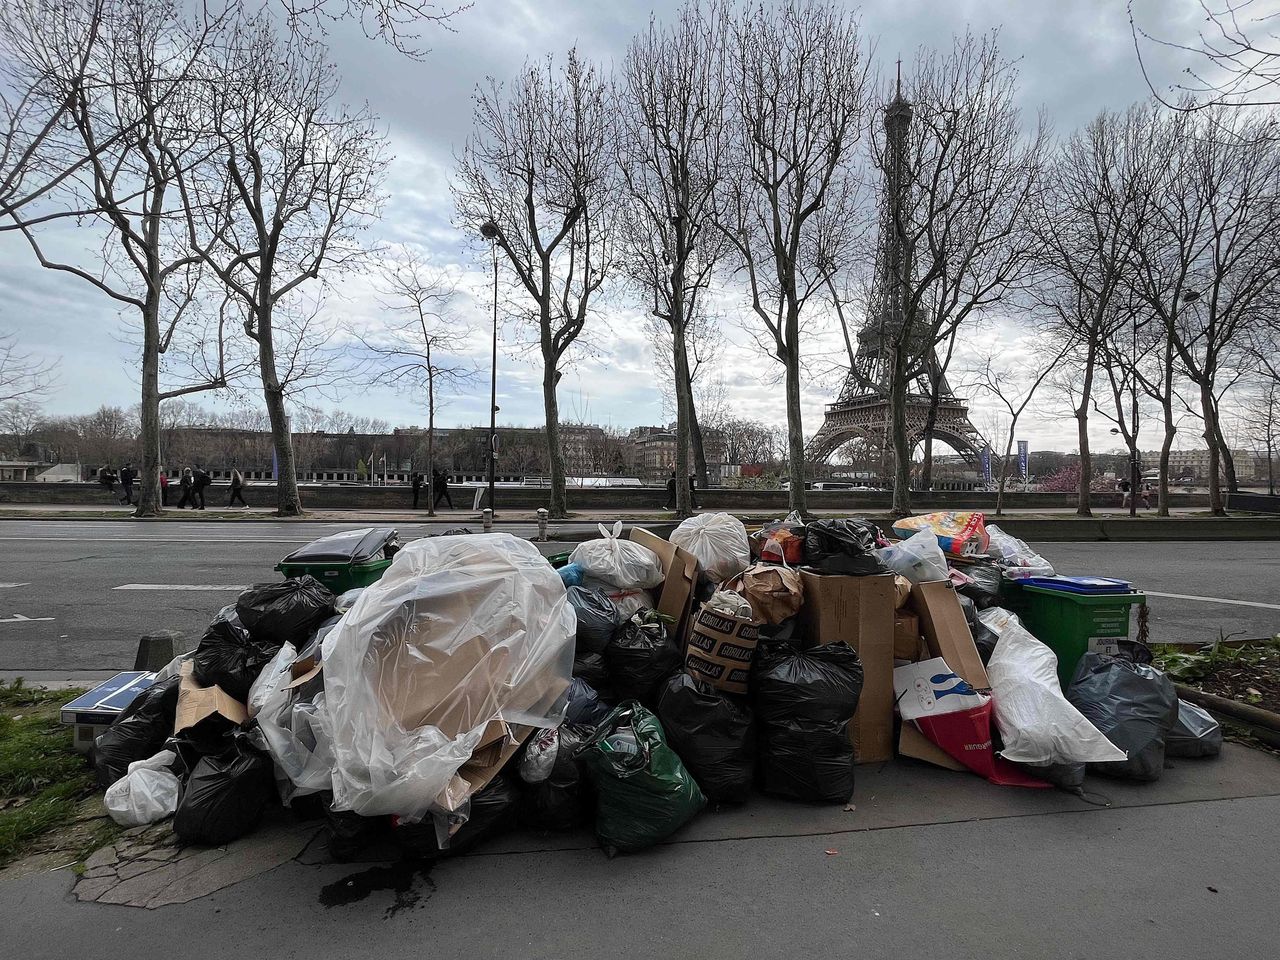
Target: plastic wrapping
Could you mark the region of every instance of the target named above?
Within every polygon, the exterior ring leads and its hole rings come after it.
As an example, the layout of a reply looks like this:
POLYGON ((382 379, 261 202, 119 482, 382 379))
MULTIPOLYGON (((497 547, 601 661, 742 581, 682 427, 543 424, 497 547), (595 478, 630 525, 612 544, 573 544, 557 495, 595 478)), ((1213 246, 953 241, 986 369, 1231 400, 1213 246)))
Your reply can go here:
POLYGON ((606 581, 592 577, 584 577, 580 586, 598 592, 614 604, 622 621, 626 620, 637 613, 656 606, 656 598, 649 590, 637 588, 624 589, 617 587, 606 581))
POLYGON ((255 830, 274 794, 270 759, 251 745, 245 735, 235 730, 222 739, 218 752, 199 757, 191 767, 182 787, 174 816, 174 832, 183 842, 222 846, 255 830))
POLYGON ((162 682, 156 683, 139 693, 114 721, 110 727, 96 738, 94 749, 94 762, 97 781, 100 788, 106 789, 126 775, 131 764, 153 757, 164 745, 173 732, 180 679, 175 676, 162 682))
POLYGON ((181 783, 172 769, 177 759, 176 752, 165 750, 145 760, 135 761, 129 765, 127 774, 109 787, 104 794, 104 805, 109 815, 117 824, 127 827, 141 826, 156 822, 175 812, 181 783))
POLYGON ((579 544, 570 555, 570 562, 578 564, 586 577, 598 579, 623 589, 651 589, 660 585, 664 579, 660 560, 655 553, 643 545, 621 538, 623 523, 618 520, 611 529, 602 524, 597 525, 602 537, 579 544))
POLYGON ((669 536, 670 542, 692 554, 712 581, 720 583, 738 574, 751 563, 751 550, 745 526, 737 518, 725 513, 698 514, 681 522, 669 536))
POLYGON ((583 584, 584 576, 584 572, 580 565, 573 563, 569 563, 557 570, 566 587, 579 586, 583 584))
POLYGON ((413 856, 430 859, 441 856, 460 854, 514 826, 517 809, 518 794, 515 785, 500 773, 467 800, 465 812, 452 814, 434 813, 432 819, 419 823, 400 823, 392 832, 392 839, 413 856))
POLYGON ((987 551, 990 540, 985 524, 985 514, 977 511, 940 511, 896 520, 893 525, 893 532, 901 538, 909 538, 919 531, 928 531, 935 536, 941 549, 946 553, 957 556, 982 554, 987 551))
POLYGON ((262 738, 262 743, 275 765, 282 799, 289 803, 296 797, 330 790, 334 757, 323 720, 324 696, 322 683, 305 684, 303 689, 290 689, 293 648, 287 643, 262 672, 250 695, 251 710, 262 738))
POLYGON ((905 577, 913 583, 929 582, 949 579, 949 570, 945 557, 935 537, 931 532, 923 530, 898 543, 879 549, 877 555, 888 569, 905 577))
POLYGON ((753 675, 754 698, 759 736, 759 779, 764 792, 792 799, 817 802, 845 802, 852 796, 854 753, 846 730, 862 692, 863 670, 856 651, 840 641, 803 652, 788 644, 769 644, 759 648, 753 675))
POLYGON ((1132 664, 1122 659, 1087 651, 1082 657, 1067 692, 1067 699, 1116 746, 1128 754, 1126 761, 1090 765, 1088 769, 1099 774, 1142 781, 1157 781, 1163 773, 1166 738, 1177 720, 1178 699, 1174 685, 1166 675, 1148 666, 1132 664))
POLYGON ((572 586, 567 589, 567 598, 576 615, 577 650, 581 652, 603 652, 621 625, 622 619, 616 606, 603 594, 582 586, 572 586))
POLYGON ((1006 533, 994 524, 989 524, 986 529, 990 540, 986 553, 995 558, 997 562, 1004 570, 1005 578, 1018 579, 1035 576, 1056 576, 1054 568, 1045 558, 1037 554, 1023 541, 1006 533))
MULTIPOLYGON (((243 703, 248 699, 252 685, 262 670, 278 651, 279 644, 256 640, 240 619, 235 606, 229 605, 219 611, 204 633, 193 656, 193 678, 201 687, 217 686, 234 699, 243 703)), ((298 642, 306 642, 305 634, 298 642)))
POLYGON ((804 545, 806 528, 803 522, 792 522, 788 520, 766 524, 749 536, 750 544, 753 556, 766 562, 800 565, 805 561, 804 545))
POLYGON ((885 566, 877 555, 876 548, 886 543, 878 526, 869 520, 855 518, 813 521, 805 526, 805 564, 825 573, 855 575, 872 575, 885 572, 885 566))
POLYGON ((418 539, 401 549, 380 581, 370 586, 322 645, 326 730, 332 740, 334 808, 367 816, 393 812, 406 820, 420 820, 496 721, 545 728, 563 720, 574 655, 576 623, 560 577, 530 542, 502 533, 418 539))
POLYGON ((666 839, 705 807, 705 798, 693 777, 667 743, 662 726, 655 716, 638 703, 630 702, 618 706, 581 750, 597 794, 596 834, 608 853, 639 850, 666 839))
POLYGON ((602 701, 597 691, 586 680, 576 677, 571 682, 568 693, 568 702, 565 719, 567 723, 581 725, 593 728, 605 719, 612 710, 612 706, 602 701))
POLYGON ((680 757, 706 796, 713 800, 740 803, 747 799, 752 784, 756 748, 753 715, 746 703, 730 697, 682 673, 672 676, 663 686, 658 699, 657 714, 670 745, 680 757))
POLYGON ((963 571, 965 582, 956 588, 959 593, 972 599, 981 610, 998 604, 1001 598, 1004 579, 999 568, 988 561, 980 563, 976 562, 966 566, 963 571))
POLYGON ((617 700, 607 664, 602 654, 592 653, 576 655, 572 667, 572 678, 580 679, 591 686, 598 694, 608 700, 617 700))
POLYGON ((555 729, 539 731, 526 744, 525 753, 516 765, 522 797, 519 815, 523 824, 535 830, 559 831, 568 830, 587 822, 590 816, 591 793, 584 762, 575 754, 591 735, 591 729, 567 723, 555 729))
POLYGON ((636 615, 622 625, 603 654, 618 700, 637 700, 647 705, 654 702, 659 684, 680 667, 682 660, 681 652, 669 638, 669 630, 656 611, 650 610, 636 615))
POLYGON ((255 641, 275 646, 288 642, 299 648, 303 646, 319 624, 333 613, 335 598, 331 591, 312 576, 255 585, 242 592, 237 599, 235 609, 240 621, 255 641))
POLYGON ((336 612, 340 614, 344 613, 352 607, 366 588, 364 587, 355 587, 344 592, 336 596, 334 602, 334 608, 336 612))
POLYGON ((1177 719, 1166 740, 1166 755, 1170 757, 1186 758, 1215 757, 1221 752, 1223 741, 1221 725, 1207 711, 1195 704, 1179 699, 1177 719))
POLYGON ((979 617, 983 625, 999 637, 987 667, 991 688, 995 721, 1003 742, 1002 756, 1009 761, 1032 764, 1068 764, 1126 760, 1125 752, 1114 745, 1063 696, 1057 676, 1057 659, 1052 650, 1027 631, 1016 617, 995 607, 982 612, 979 617))
POLYGON ((751 566, 726 584, 726 589, 739 593, 749 601, 755 619, 759 622, 775 625, 795 615, 803 604, 804 591, 802 579, 797 571, 786 567, 760 563, 751 566))

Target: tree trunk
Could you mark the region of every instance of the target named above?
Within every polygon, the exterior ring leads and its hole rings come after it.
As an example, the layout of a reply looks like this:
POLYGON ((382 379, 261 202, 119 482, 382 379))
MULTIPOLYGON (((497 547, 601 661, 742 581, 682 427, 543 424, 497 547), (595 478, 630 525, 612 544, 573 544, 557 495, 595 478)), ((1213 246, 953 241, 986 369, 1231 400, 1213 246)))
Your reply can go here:
POLYGON ((907 427, 907 408, 906 346, 905 341, 894 344, 894 369, 890 385, 891 429, 894 458, 894 478, 892 496, 892 512, 895 517, 905 517, 911 514, 910 479, 910 440, 907 427))
MULTIPOLYGON (((564 464, 559 437, 557 386, 559 376, 556 367, 556 359, 550 350, 548 337, 547 349, 543 351, 544 366, 543 385, 544 410, 545 414, 548 464, 551 481, 549 512, 552 519, 564 519, 568 516, 567 495, 564 464)), ((548 329, 549 323, 543 329, 548 329)))
POLYGON ((1078 438, 1080 473, 1078 492, 1077 515, 1085 517, 1092 516, 1091 505, 1092 462, 1088 430, 1088 417, 1096 360, 1096 345, 1091 341, 1088 347, 1084 369, 1084 378, 1080 403, 1074 412, 1078 427, 1078 438))
POLYGON ((1222 469, 1226 477, 1228 493, 1238 493, 1238 481, 1234 458, 1221 427, 1221 420, 1219 415, 1217 403, 1213 402, 1213 430, 1217 440, 1222 469))
POLYGON ((1157 515, 1163 517, 1169 517, 1169 467, 1170 453, 1176 434, 1176 426, 1173 420, 1171 400, 1165 412, 1165 424, 1159 462, 1158 503, 1157 515))
POLYGON ((1005 491, 1009 467, 1016 429, 1017 418, 1015 416, 1011 423, 1004 453, 1001 459, 1001 465, 997 496, 995 515, 998 517, 1003 516, 1003 499, 1005 491))
POLYGON ((694 461, 694 466, 700 487, 705 490, 709 485, 709 471, 705 453, 705 447, 703 434, 697 411, 696 404, 690 403, 690 431, 694 461))
POLYGON ((692 408, 692 402, 683 316, 683 304, 681 294, 682 279, 673 278, 673 293, 671 307, 671 327, 673 338, 673 364, 676 400, 675 501, 675 511, 678 519, 684 519, 692 514, 693 501, 689 487, 690 412, 692 408))
POLYGON ((159 478, 160 456, 159 383, 159 292, 147 298, 143 313, 144 335, 141 380, 140 424, 142 447, 138 481, 139 495, 134 517, 156 517, 162 514, 159 478))
POLYGON ((921 480, 920 485, 922 490, 926 492, 932 490, 933 450, 934 430, 936 426, 938 408, 940 403, 940 382, 931 376, 931 388, 930 403, 927 413, 924 428, 924 441, 921 480))
POLYGON ((1216 516, 1224 516, 1226 512, 1221 487, 1220 472, 1219 445, 1215 420, 1215 412, 1211 388, 1205 383, 1200 386, 1202 412, 1204 423, 1203 435, 1208 448, 1208 487, 1211 513, 1216 516))
MULTIPOLYGON (((431 517, 435 517, 435 505, 436 495, 434 477, 434 377, 428 368, 428 426, 426 468, 423 486, 428 487, 427 514, 431 517)), ((430 355, 428 351, 428 365, 430 368, 430 355)))
MULTIPOLYGON (((259 313, 257 330, 261 376, 265 403, 270 423, 277 464, 276 486, 277 490, 277 513, 281 516, 302 516, 302 509, 292 439, 284 398, 284 392, 279 381, 274 350, 271 316, 267 310, 259 313)), ((262 302, 269 303, 269 297, 264 297, 262 302)), ((369 464, 370 473, 374 467, 369 464)))
MULTIPOLYGON (((789 499, 790 510, 803 516, 807 514, 807 492, 805 488, 805 457, 800 398, 800 376, 797 338, 793 336, 788 339, 792 345, 784 359, 788 442, 788 470, 790 482, 789 499)), ((795 334, 798 329, 798 311, 791 311, 787 323, 789 333, 795 334)))

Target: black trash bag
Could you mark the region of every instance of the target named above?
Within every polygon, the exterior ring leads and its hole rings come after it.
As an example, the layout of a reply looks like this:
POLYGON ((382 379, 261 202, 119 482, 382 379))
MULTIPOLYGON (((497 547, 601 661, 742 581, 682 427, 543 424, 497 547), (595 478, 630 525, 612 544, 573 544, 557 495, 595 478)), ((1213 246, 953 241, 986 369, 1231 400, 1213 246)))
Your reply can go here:
POLYGON ((771 795, 800 801, 841 803, 849 801, 854 791, 854 754, 847 730, 847 722, 820 722, 797 719, 759 722, 759 780, 761 789, 771 795))
POLYGON ((175 676, 142 691, 134 699, 95 741, 93 759, 98 786, 104 790, 124 776, 130 763, 150 758, 160 751, 173 732, 180 678, 175 676))
POLYGON ((605 719, 612 710, 612 706, 602 701, 597 691, 585 680, 575 677, 571 682, 568 692, 568 704, 565 719, 566 723, 593 728, 605 719))
POLYGON ((201 756, 192 767, 181 788, 173 823, 174 832, 183 842, 220 846, 244 836, 256 829, 266 808, 276 797, 272 763, 268 755, 254 748, 242 731, 236 730, 225 736, 221 752, 201 756))
POLYGON ((752 688, 757 718, 761 721, 806 720, 816 722, 846 723, 856 711, 863 683, 863 668, 855 650, 842 640, 803 651, 789 644, 769 644, 758 647, 752 674, 752 688))
POLYGON ((804 552, 806 565, 827 573, 854 575, 872 575, 886 572, 886 568, 874 550, 885 543, 879 527, 869 520, 854 518, 812 521, 805 526, 804 552))
POLYGON ((382 842, 389 834, 390 818, 386 816, 366 817, 350 811, 335 811, 329 808, 325 813, 327 829, 328 848, 331 858, 338 862, 349 862, 369 853, 371 847, 382 842))
POLYGON ((603 653, 617 701, 637 700, 648 707, 655 702, 659 685, 681 665, 681 653, 670 639, 667 626, 654 609, 640 611, 623 624, 603 653))
POLYGON ((966 620, 972 630, 973 626, 978 623, 977 614, 977 606, 973 599, 957 592, 957 597, 966 620))
POLYGON ((1222 749, 1223 737, 1221 726, 1207 711, 1195 704, 1179 699, 1177 719, 1166 740, 1166 755, 1170 757, 1189 758, 1212 757, 1219 755, 1222 749))
POLYGON ((278 647, 287 642, 301 650, 320 624, 334 612, 335 595, 312 576, 304 576, 299 578, 254 585, 241 593, 236 602, 236 610, 241 622, 256 641, 278 647))
POLYGON ((998 605, 1002 599, 1003 579, 1001 570, 993 564, 983 563, 974 563, 966 565, 962 571, 969 581, 956 589, 958 593, 973 600, 979 610, 998 605))
POLYGON ((617 608, 609 598, 598 591, 582 586, 571 586, 566 590, 568 602, 574 607, 577 618, 577 636, 575 649, 576 653, 599 653, 603 651, 621 625, 621 616, 617 608))
POLYGON ((972 635, 981 660, 984 666, 988 664, 1000 635, 989 629, 980 619, 971 629, 972 635))
POLYGON ((1083 763, 1067 763, 1038 763, 1016 764, 1031 775, 1069 792, 1078 792, 1082 790, 1087 766, 1083 763))
POLYGON ((661 689, 656 712, 671 747, 678 754, 704 794, 711 800, 740 803, 747 799, 752 784, 756 746, 753 715, 747 704, 724 694, 682 672, 671 676, 661 689))
POLYGON ((460 854, 514 826, 519 796, 511 781, 500 773, 468 799, 465 811, 466 820, 455 828, 448 828, 433 817, 429 817, 417 823, 399 823, 392 829, 392 840, 407 854, 415 858, 430 859, 460 854), (441 829, 452 829, 441 847, 441 829))
POLYGON ((784 619, 775 625, 765 623, 758 625, 759 644, 786 643, 801 644, 803 637, 799 614, 784 619))
POLYGON ((1148 782, 1158 780, 1163 772, 1167 738, 1177 719, 1178 699, 1173 682, 1163 673, 1149 666, 1133 664, 1123 659, 1087 651, 1080 661, 1073 679, 1066 692, 1066 698, 1116 746, 1128 753, 1128 760, 1089 764, 1089 770, 1100 775, 1148 782))
POLYGON ((247 702, 250 688, 262 670, 278 651, 281 645, 256 641, 239 620, 235 607, 229 605, 221 610, 206 630, 193 656, 193 679, 202 686, 220 686, 229 696, 242 703, 247 702))
POLYGON ((608 667, 602 654, 593 653, 576 656, 574 661, 571 674, 573 678, 582 680, 591 686, 602 699, 611 701, 615 700, 612 681, 608 667))
POLYGON ((594 802, 584 762, 575 754, 591 735, 591 729, 567 723, 557 728, 537 731, 527 742, 515 765, 522 797, 518 813, 520 822, 528 828, 540 831, 566 831, 589 822, 594 802))

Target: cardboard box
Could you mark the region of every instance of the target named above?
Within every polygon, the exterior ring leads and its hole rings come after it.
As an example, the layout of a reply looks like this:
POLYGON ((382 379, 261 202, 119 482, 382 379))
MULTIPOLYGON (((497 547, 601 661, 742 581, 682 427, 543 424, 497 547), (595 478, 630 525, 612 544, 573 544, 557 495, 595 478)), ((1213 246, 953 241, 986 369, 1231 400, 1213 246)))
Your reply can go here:
POLYGON ((921 733, 913 722, 905 721, 901 725, 898 743, 898 755, 925 761, 948 770, 964 772, 968 769, 957 761, 921 733))
POLYGON ((921 630, 932 656, 943 658, 952 669, 976 690, 989 690, 991 685, 973 639, 971 631, 953 587, 949 581, 941 580, 913 584, 911 606, 920 618, 921 630))
POLYGON ((703 680, 727 693, 743 695, 747 694, 751 667, 759 637, 758 626, 751 618, 731 616, 703 607, 694 619, 686 648, 685 671, 697 679, 703 680))
POLYGON ((658 595, 657 610, 672 619, 674 625, 671 636, 678 648, 683 649, 690 626, 693 598, 698 572, 698 562, 696 557, 671 543, 642 528, 634 527, 628 533, 629 539, 653 551, 658 557, 661 563, 664 579, 658 595))
POLYGON ((864 673, 864 682, 857 712, 848 727, 858 763, 880 762, 892 759, 894 702, 893 686, 895 585, 892 574, 863 577, 823 574, 801 569, 805 592, 805 602, 801 615, 811 640, 818 645, 844 640, 859 653, 864 673))
POLYGON ((916 614, 901 610, 896 610, 894 620, 894 659, 917 660, 921 642, 920 623, 919 618, 916 614))
POLYGON ((175 734, 194 725, 211 714, 218 714, 235 724, 243 724, 249 719, 246 707, 217 686, 200 687, 194 679, 192 660, 182 664, 174 728, 175 734))
POLYGON ((495 719, 487 725, 480 742, 470 758, 452 777, 449 784, 439 796, 438 801, 445 810, 454 811, 468 798, 489 784, 533 733, 535 727, 511 724, 495 719))

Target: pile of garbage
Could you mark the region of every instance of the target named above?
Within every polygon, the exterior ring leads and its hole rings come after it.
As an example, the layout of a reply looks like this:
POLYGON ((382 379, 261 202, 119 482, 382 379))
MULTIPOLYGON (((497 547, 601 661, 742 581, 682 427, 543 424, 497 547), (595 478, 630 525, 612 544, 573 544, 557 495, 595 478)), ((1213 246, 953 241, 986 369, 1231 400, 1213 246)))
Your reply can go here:
POLYGON ((850 803, 857 765, 905 756, 975 773, 1003 786, 1080 788, 1086 773, 1150 781, 1161 776, 1167 756, 1212 756, 1221 748, 1221 731, 1207 713, 1178 699, 1171 683, 1127 637, 1127 605, 1137 593, 1098 593, 1116 581, 1057 577, 1049 562, 975 513, 938 513, 901 520, 888 535, 869 519, 779 520, 753 532, 729 514, 697 515, 665 538, 616 524, 553 563, 528 542, 503 533, 420 538, 362 570, 367 584, 336 594, 311 574, 282 562, 289 579, 252 586, 214 617, 196 649, 167 666, 95 741, 94 760, 108 811, 121 824, 138 825, 169 817, 183 842, 221 845, 249 833, 277 802, 327 817, 334 857, 350 856, 376 837, 419 857, 455 853, 512 826, 554 832, 590 825, 609 854, 638 850, 670 837, 709 804, 744 804, 755 790, 801 803, 850 803), (1038 603, 1074 602, 1067 588, 1108 597, 1124 611, 1124 638, 1084 642, 1032 634, 1038 603))

